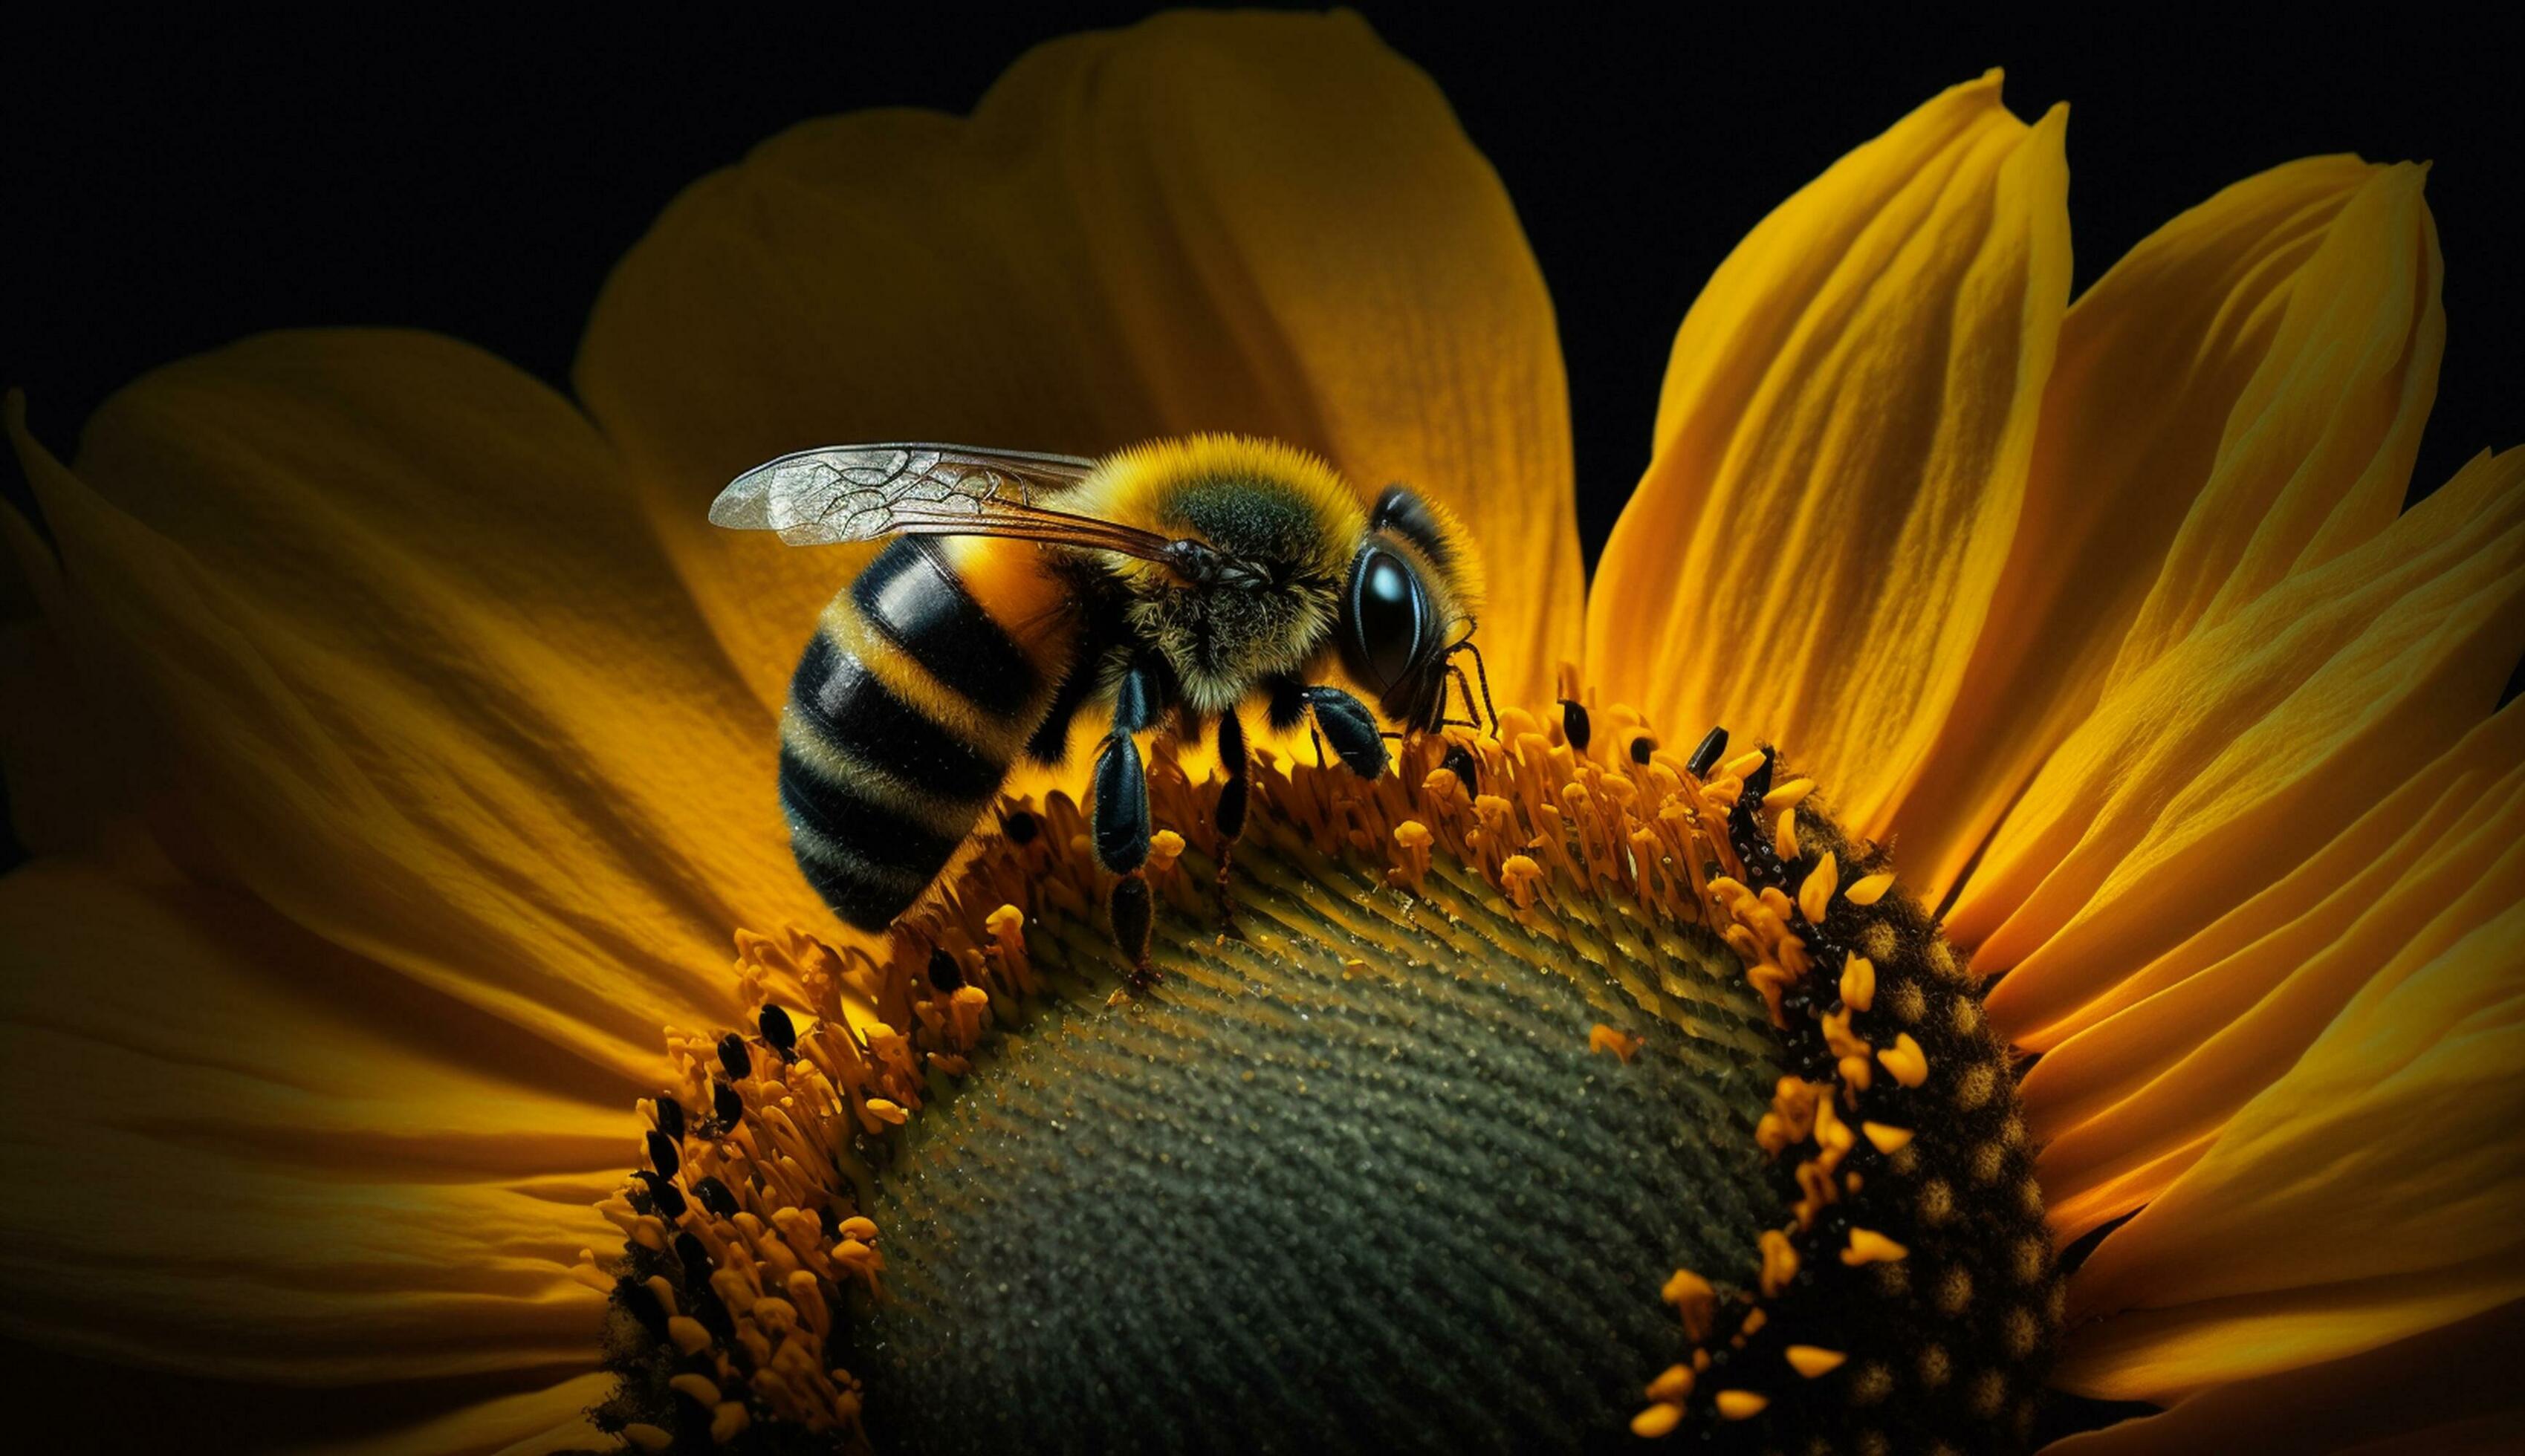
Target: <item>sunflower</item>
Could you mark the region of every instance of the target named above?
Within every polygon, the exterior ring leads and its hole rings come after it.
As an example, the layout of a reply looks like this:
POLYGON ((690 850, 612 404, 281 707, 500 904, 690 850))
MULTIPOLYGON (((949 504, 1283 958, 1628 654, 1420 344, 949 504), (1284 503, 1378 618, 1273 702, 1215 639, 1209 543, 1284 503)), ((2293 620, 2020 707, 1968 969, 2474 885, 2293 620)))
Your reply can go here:
MULTIPOLYGON (((807 1371, 824 1427, 921 1430, 940 1447, 1060 1413, 1182 1439, 1778 1431, 2022 1432, 2038 1382, 2131 1415, 2061 1449, 2459 1449, 2525 1430, 2499 1356, 2525 1325, 2522 718, 2498 701, 2525 625, 2525 464, 2486 454, 2404 509, 2443 337, 2437 243, 2416 168, 2311 158, 2240 182, 2166 224, 2072 303, 2062 112, 2018 121, 1991 75, 1940 94, 1782 204, 1710 278, 1675 340, 1649 467, 1587 587, 1573 528, 1565 396, 1550 303, 1506 197, 1430 84, 1353 18, 1171 16, 1034 51, 966 119, 885 111, 802 125, 676 199, 598 299, 569 399, 453 340, 372 329, 271 334, 149 374, 100 409, 67 467, 8 415, 43 519, 0 511, 14 551, 5 765, 27 863, 1 882, 13 1161, 7 1332, 198 1395, 205 1419, 374 1450, 548 1450, 672 1435, 640 1416, 641 1371, 731 1340, 662 1305, 697 1292, 637 1237, 700 1132, 769 1114, 690 1097, 817 1080, 892 1170, 861 1225, 817 1226, 766 1142, 696 1154, 764 1181, 696 1192, 714 1240, 747 1217, 827 1260, 746 1317, 831 1334, 866 1387, 807 1371), (844 938, 796 876, 768 788, 789 666, 848 562, 712 533, 703 508, 732 472, 802 443, 917 437, 1080 452, 1210 428, 1303 442, 1362 482, 1410 479, 1465 518, 1494 588, 1481 630, 1502 731, 1417 745, 1370 791, 1288 755, 1262 775, 1245 941, 1213 939, 1197 888, 1213 793, 1198 765, 1156 773, 1175 977, 1145 1004, 1052 994, 1097 965, 1067 800, 1034 784, 925 922, 949 963, 904 967, 844 938), (1154 1214, 1196 1193, 1269 1238, 1233 1249, 1154 1214), (934 1063, 824 1074, 841 1050, 934 1063), (889 1279, 927 1297, 817 1303, 889 1279)), ((686 1368, 661 1406, 725 1437, 780 1412, 686 1368)))

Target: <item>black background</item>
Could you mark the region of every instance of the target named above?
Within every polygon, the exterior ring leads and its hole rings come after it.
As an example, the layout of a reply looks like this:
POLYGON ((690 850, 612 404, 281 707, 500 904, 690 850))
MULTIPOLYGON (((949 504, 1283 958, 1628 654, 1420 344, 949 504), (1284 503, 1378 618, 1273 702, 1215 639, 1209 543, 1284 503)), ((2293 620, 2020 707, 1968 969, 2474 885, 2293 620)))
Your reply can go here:
MULTIPOLYGON (((424 14, 14 17, 0 74, 0 176, 8 206, 0 287, 0 383, 26 389, 34 430, 63 453, 104 396, 151 366, 267 328, 318 324, 413 324, 470 339, 561 385, 602 277, 677 189, 799 119, 879 104, 966 110, 1008 63, 1040 38, 1136 17, 1139 6, 747 18, 593 9, 424 14)), ((2525 324, 2515 35, 2456 26, 2414 6, 2372 9, 2357 29, 2271 28, 2186 8, 2140 19, 2050 12, 1992 24, 1777 6, 1683 13, 1643 30, 1564 5, 1510 23, 1471 20, 1458 7, 1367 7, 1388 43, 1431 72, 1514 198, 1554 294, 1571 381, 1581 528, 1591 559, 1645 461, 1659 383, 1674 329, 1704 279, 1744 232, 1800 184, 1944 86, 2003 65, 2020 117, 2070 100, 2071 209, 2080 287, 2165 218, 2250 172, 2311 152, 2435 160, 2429 190, 2447 254, 2448 351, 2414 483, 2425 492, 2476 451, 2525 437, 2525 324)), ((93 1450, 165 1418, 198 1433, 261 1403, 253 1392, 200 1380, 133 1384, 78 1361, 12 1346, 8 1357, 93 1450)), ((436 1408, 437 1393, 296 1402, 307 1427, 436 1408)))
MULTIPOLYGON (((268 327, 346 323, 428 326, 471 340, 560 384, 601 278, 677 189, 797 120, 877 104, 966 110, 1010 61, 1041 38, 1142 15, 1140 6, 746 19, 641 12, 103 21, 65 33, 20 23, 7 77, 9 236, 0 381, 26 388, 36 432, 61 450, 99 400, 145 368, 268 327)), ((2184 10, 2142 21, 2050 14, 2000 24, 1835 15, 1801 5, 1682 14, 1646 28, 1591 21, 1574 5, 1510 23, 1469 20, 1457 7, 1368 6, 1386 40, 1432 73, 1515 200, 1555 297, 1570 374, 1582 532, 1591 560, 1645 461, 1657 392, 1672 334, 1700 284, 1747 229, 1827 164, 1946 85, 2005 65, 2011 107, 2030 120, 2055 100, 2070 100, 2071 216, 2080 287, 2163 219, 2254 170, 2312 152, 2435 161, 2428 191, 2445 242, 2450 343, 2415 483, 2428 490, 2480 447, 2519 444, 2525 341, 2516 35, 2460 29, 2408 6, 2377 11, 2361 30, 2276 29, 2184 10)))

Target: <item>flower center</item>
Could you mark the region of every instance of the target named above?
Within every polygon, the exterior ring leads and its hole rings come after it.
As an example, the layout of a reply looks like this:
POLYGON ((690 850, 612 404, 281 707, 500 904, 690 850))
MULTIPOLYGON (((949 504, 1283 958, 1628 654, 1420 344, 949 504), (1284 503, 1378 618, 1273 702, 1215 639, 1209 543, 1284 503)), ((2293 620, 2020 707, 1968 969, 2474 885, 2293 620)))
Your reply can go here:
POLYGON ((1122 993, 1084 822, 1068 800, 1016 807, 878 962, 799 937, 740 937, 740 976, 765 1008, 760 1035, 672 1040, 680 1086, 650 1108, 649 1165, 607 1210, 627 1232, 610 1341, 624 1386, 606 1415, 638 1444, 760 1439, 790 1426, 883 1449, 1568 1447, 1694 1428, 1724 1448, 2007 1446, 2027 1430, 2056 1312, 2056 1282, 2006 1066, 1956 960, 1876 858, 1854 851, 1766 752, 1666 752, 1633 715, 1566 707, 1550 727, 1511 710, 1498 736, 1413 742, 1385 780, 1263 763, 1224 922, 1207 815, 1216 791, 1154 763, 1157 989, 1122 993))

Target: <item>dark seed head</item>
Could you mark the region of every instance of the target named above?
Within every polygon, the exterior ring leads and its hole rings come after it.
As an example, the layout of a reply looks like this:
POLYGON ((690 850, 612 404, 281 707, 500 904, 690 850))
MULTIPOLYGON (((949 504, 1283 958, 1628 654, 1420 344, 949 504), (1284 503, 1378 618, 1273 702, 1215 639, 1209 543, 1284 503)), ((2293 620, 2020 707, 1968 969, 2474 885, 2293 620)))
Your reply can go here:
POLYGON ((751 1075, 751 1056, 742 1034, 732 1031, 722 1038, 718 1046, 719 1058, 731 1081, 743 1079, 751 1075))
POLYGON ((928 978, 934 989, 943 994, 951 994, 965 985, 965 979, 957 960, 942 947, 933 947, 928 962, 928 978))
POLYGON ((685 1134, 685 1120, 684 1111, 679 1102, 670 1095, 661 1092, 656 1102, 658 1129, 671 1139, 680 1140, 685 1134))
POLYGON ((760 1012, 759 1022, 763 1038, 786 1057, 793 1055, 796 1047, 797 1033, 794 1023, 784 1008, 776 1004, 766 1004, 760 1012))
POLYGON ((716 1119, 722 1129, 733 1129, 742 1119, 744 1108, 743 1100, 737 1092, 725 1082, 713 1080, 713 1100, 716 1119))
POLYGON ((1032 813, 1018 809, 1007 815, 1003 822, 1004 834, 1009 841, 1019 846, 1030 844, 1036 837, 1038 830, 1038 821, 1032 813))
POLYGON ((1574 751, 1583 753, 1590 743, 1592 730, 1588 711, 1583 705, 1573 701, 1563 699, 1560 703, 1564 737, 1574 751))
POLYGON ((646 1141, 649 1158, 656 1171, 664 1177, 671 1179, 680 1168, 680 1155, 677 1142, 653 1129, 647 1135, 646 1141))
POLYGON ((740 1208, 738 1201, 726 1185, 717 1177, 705 1177, 695 1184, 693 1189, 695 1195, 707 1211, 720 1218, 733 1218, 740 1208))
POLYGON ((1479 776, 1478 763, 1472 752, 1461 744, 1450 744, 1441 765, 1454 773, 1468 795, 1479 793, 1479 776))
POLYGON ((1687 768, 1697 778, 1707 778, 1725 751, 1728 741, 1727 731, 1721 726, 1713 726, 1699 744, 1687 763, 1687 768))

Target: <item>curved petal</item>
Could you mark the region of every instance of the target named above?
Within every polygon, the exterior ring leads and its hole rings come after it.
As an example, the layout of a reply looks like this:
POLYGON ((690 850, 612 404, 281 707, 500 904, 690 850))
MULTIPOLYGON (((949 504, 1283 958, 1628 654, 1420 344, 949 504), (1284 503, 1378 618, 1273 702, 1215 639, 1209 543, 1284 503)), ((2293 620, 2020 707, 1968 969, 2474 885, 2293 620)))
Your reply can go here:
POLYGON ((555 1095, 535 1086, 549 1051, 518 1029, 327 946, 241 896, 185 885, 160 866, 146 882, 67 861, 37 861, 0 880, 0 942, 10 946, 10 975, 0 979, 0 1071, 13 1116, 0 1136, 28 1191, 0 1210, 13 1257, 0 1261, 6 1333, 56 1350, 227 1379, 305 1384, 507 1378, 586 1369, 602 1298, 570 1278, 580 1250, 615 1243, 592 1204, 612 1190, 627 1153, 619 1101, 555 1095), (333 1005, 343 985, 368 997, 356 1013, 333 1005))
POLYGON ((2525 1446, 2525 1405, 2512 1373, 2513 1352, 2525 1337, 2525 1304, 2510 1305, 2367 1352, 2201 1391, 2162 1413, 2063 1439, 2045 1448, 2045 1456, 2153 1456, 2171 1451, 2215 1451, 2234 1456, 2310 1456, 2314 1453, 2354 1453, 2363 1456, 2459 1456, 2469 1453, 2511 1452, 2525 1446))
POLYGON ((2525 451, 2477 458, 2450 483, 2353 551, 2291 576, 2232 616, 2201 627, 2137 677, 2108 686, 2095 712, 2061 745, 2004 821, 1950 917, 1950 934, 1974 948, 1975 969, 2006 973, 1986 1001, 1995 1026, 2028 1049, 2053 1045, 2082 1006, 2269 885, 2341 833, 2377 798, 2377 786, 2434 761, 2495 706, 2525 630, 2525 451))
POLYGON ((2448 754, 2408 775, 2333 843, 2175 949, 2135 971, 2046 1032, 2063 1038, 2036 1063, 2020 1087, 2050 1216, 2063 1242, 2142 1206, 2206 1151, 2235 1110, 2285 1073, 2343 1007, 2368 988, 2395 984, 2508 906, 2525 881, 2525 708, 2511 704, 2475 729, 2448 754))
POLYGON ((1843 823, 1873 826, 1919 768, 1956 694, 2015 529, 2038 411, 2070 280, 2062 109, 2026 127, 2002 107, 1997 74, 1947 92, 1838 163, 1752 232, 1712 276, 1678 332, 1660 404, 1655 457, 1601 560, 1588 616, 1589 673, 1679 733, 1721 722, 1741 737, 1780 741, 1801 768, 1834 787, 1843 823))
POLYGON ((1017 63, 965 121, 913 111, 867 113, 806 123, 686 191, 619 267, 598 304, 575 371, 581 397, 635 468, 661 534, 735 661, 767 705, 778 703, 815 611, 855 567, 850 552, 802 552, 708 529, 704 513, 718 488, 743 467, 804 445, 916 438, 1091 454, 1156 435, 1219 428, 1279 437, 1321 451, 1364 489, 1405 478, 1457 509, 1480 540, 1495 594, 1481 632, 1503 699, 1548 699, 1553 661, 1574 655, 1580 593, 1565 389, 1549 298, 1504 191, 1426 76, 1383 48, 1357 15, 1323 17, 1182 14, 1044 45, 1017 63))
POLYGON ((2486 890, 2505 903, 2406 975, 2382 977, 2361 991, 2285 1074, 2235 1115, 2212 1148, 2148 1206, 2104 1238, 2070 1284, 2072 1333, 2056 1380, 2085 1393, 2164 1403, 2203 1387, 2351 1355, 2525 1297, 2525 1144, 2514 1132, 2525 1097, 2525 985, 2514 972, 2525 959, 2525 855, 2508 855, 2486 890))
POLYGON ((2145 239, 2069 309, 2045 401, 2016 539, 1960 694, 1921 777, 1894 815, 1907 875, 1941 899, 2015 796, 2096 702, 2109 675, 2123 682, 2193 628, 2228 614, 2290 569, 2314 566, 2384 528, 2398 511, 2434 388, 2444 332, 2437 242, 2415 167, 2374 167, 2345 156, 2288 164, 2231 186, 2145 239))
POLYGON ((425 334, 328 332, 267 336, 159 371, 111 400, 91 423, 75 475, 12 427, 67 569, 60 616, 48 622, 67 643, 159 836, 195 875, 239 884, 337 945, 524 1026, 572 1054, 552 1059, 553 1086, 625 1088, 650 1072, 661 1023, 733 1014, 707 970, 722 961, 728 924, 817 912, 790 863, 772 796, 772 723, 726 666, 633 510, 606 447, 563 400, 478 351, 425 334))

